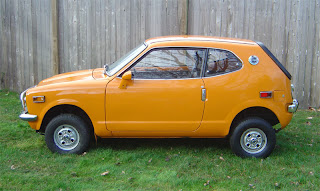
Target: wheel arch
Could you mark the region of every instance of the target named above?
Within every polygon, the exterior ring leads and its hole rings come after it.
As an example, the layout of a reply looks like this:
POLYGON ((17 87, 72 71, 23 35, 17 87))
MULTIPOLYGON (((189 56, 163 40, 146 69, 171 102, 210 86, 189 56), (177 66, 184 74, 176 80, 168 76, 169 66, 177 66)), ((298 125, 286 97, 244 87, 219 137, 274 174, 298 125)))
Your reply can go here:
POLYGON ((243 110, 236 115, 233 120, 231 124, 228 136, 230 136, 234 130, 237 125, 242 121, 247 118, 252 117, 257 117, 262 119, 268 122, 272 126, 276 125, 276 124, 280 123, 279 119, 273 111, 265 107, 260 107, 256 106, 258 107, 250 107, 243 110))
POLYGON ((44 116, 39 130, 42 133, 44 133, 47 125, 53 118, 61 114, 73 114, 83 119, 93 133, 94 133, 94 128, 91 120, 87 113, 79 107, 74 105, 67 104, 63 104, 61 105, 57 105, 49 109, 44 116))

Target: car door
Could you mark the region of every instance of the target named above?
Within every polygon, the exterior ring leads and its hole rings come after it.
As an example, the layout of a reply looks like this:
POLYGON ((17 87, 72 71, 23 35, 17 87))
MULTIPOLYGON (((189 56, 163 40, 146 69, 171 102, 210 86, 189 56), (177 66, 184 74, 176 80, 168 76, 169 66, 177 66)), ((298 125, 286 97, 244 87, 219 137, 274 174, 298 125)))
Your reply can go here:
POLYGON ((206 98, 204 114, 201 126, 201 129, 205 129, 207 128, 211 129, 211 136, 221 137, 227 135, 233 118, 228 118, 228 116, 236 106, 248 99, 246 92, 250 83, 247 83, 240 79, 246 79, 246 75, 248 75, 248 73, 239 72, 243 67, 242 61, 234 54, 231 51, 219 49, 214 49, 212 48, 208 50, 208 56, 205 68, 203 80, 204 80, 206 91, 206 98))
POLYGON ((130 67, 127 71, 131 70, 132 76, 124 89, 120 85, 122 81, 121 76, 115 78, 107 84, 106 93, 106 113, 107 129, 111 131, 142 132, 150 131, 157 132, 187 132, 193 131, 199 128, 203 113, 204 107, 204 103, 202 100, 202 89, 204 85, 203 81, 200 76, 202 71, 202 66, 204 61, 205 49, 189 48, 160 48, 156 49, 152 49, 130 67))

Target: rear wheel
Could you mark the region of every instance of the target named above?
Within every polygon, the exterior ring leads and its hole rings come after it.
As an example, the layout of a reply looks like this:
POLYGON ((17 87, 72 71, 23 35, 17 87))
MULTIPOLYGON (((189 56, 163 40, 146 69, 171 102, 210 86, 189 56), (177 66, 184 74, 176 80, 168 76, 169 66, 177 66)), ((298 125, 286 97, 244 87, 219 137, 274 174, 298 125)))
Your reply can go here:
POLYGON ((88 127, 86 123, 79 117, 75 115, 69 114, 61 114, 50 121, 46 129, 45 134, 45 140, 48 147, 51 151, 59 153, 64 154, 72 153, 79 154, 83 153, 88 147, 90 143, 90 132, 88 127))
POLYGON ((276 137, 275 132, 271 125, 263 119, 259 118, 249 118, 238 124, 238 125, 234 130, 231 136, 230 140, 230 144, 231 148, 235 154, 241 157, 250 157, 265 158, 269 156, 274 149, 276 142, 276 137))

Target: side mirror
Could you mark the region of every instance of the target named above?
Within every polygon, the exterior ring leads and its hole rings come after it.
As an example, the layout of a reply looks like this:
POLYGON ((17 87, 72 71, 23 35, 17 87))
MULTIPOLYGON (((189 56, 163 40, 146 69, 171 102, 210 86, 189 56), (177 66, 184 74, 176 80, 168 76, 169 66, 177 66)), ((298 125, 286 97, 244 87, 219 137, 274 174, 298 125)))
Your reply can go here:
POLYGON ((120 89, 126 89, 128 82, 128 81, 132 79, 132 75, 131 71, 129 71, 125 72, 122 76, 122 79, 119 86, 120 89))
POLYGON ((122 76, 122 80, 131 80, 132 78, 132 72, 130 71, 125 72, 122 76))

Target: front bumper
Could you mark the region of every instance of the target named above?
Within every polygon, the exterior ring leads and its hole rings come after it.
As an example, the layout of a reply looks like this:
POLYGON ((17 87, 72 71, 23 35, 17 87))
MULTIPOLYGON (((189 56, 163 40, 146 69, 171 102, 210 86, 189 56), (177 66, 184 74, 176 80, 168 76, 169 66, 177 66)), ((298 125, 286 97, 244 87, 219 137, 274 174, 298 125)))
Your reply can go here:
POLYGON ((37 115, 27 114, 29 113, 23 112, 24 113, 20 114, 19 118, 25 121, 36 121, 37 119, 37 115))
POLYGON ((296 112, 296 111, 298 108, 299 104, 297 100, 295 99, 293 99, 293 103, 292 104, 288 106, 288 112, 292 113, 296 112))

